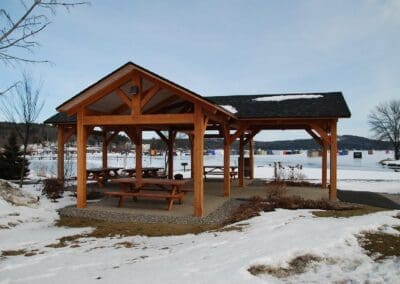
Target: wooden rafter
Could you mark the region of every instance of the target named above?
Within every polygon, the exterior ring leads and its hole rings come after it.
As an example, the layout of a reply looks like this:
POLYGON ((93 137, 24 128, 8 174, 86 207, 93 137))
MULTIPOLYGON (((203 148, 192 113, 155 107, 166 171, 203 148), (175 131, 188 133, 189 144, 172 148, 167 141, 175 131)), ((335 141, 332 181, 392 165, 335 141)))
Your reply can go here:
POLYGON ((312 129, 315 130, 322 139, 329 144, 330 144, 330 138, 326 132, 326 131, 322 129, 319 125, 315 124, 311 124, 312 129))
POLYGON ((142 94, 141 103, 141 109, 143 109, 143 108, 161 89, 159 85, 157 84, 154 85, 154 86, 142 94))
POLYGON ((323 146, 323 142, 324 140, 316 134, 315 134, 311 128, 307 128, 305 129, 308 134, 313 137, 316 142, 320 145, 323 146))
POLYGON ((131 99, 119 88, 118 87, 115 91, 115 92, 117 95, 124 103, 125 104, 130 107, 131 105, 131 99))
POLYGON ((160 102, 153 106, 145 112, 147 113, 145 114, 152 114, 157 112, 161 109, 168 105, 169 104, 174 102, 179 99, 179 97, 175 95, 171 95, 173 96, 168 97, 160 102))
POLYGON ((230 137, 230 143, 232 143, 246 131, 248 127, 246 124, 242 124, 238 130, 233 134, 230 137))

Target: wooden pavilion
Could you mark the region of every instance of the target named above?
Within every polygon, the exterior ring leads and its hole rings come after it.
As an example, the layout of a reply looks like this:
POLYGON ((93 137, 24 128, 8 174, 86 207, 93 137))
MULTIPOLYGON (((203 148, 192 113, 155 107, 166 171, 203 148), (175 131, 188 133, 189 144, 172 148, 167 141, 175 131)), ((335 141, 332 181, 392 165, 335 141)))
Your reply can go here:
MULTIPOLYGON (((58 113, 44 122, 56 126, 58 131, 58 178, 64 181, 64 145, 72 135, 76 135, 77 145, 77 208, 86 208, 86 154, 87 138, 96 126, 102 128, 103 144, 103 152, 102 161, 103 167, 107 167, 107 146, 114 136, 123 131, 136 146, 136 179, 140 184, 142 164, 142 131, 154 131, 169 147, 168 177, 173 178, 173 146, 177 131, 188 134, 192 149, 192 176, 194 187, 194 216, 203 216, 203 157, 204 139, 210 137, 219 137, 224 139, 224 179, 223 196, 230 197, 230 149, 233 142, 240 139, 238 172, 239 186, 244 187, 244 147, 248 143, 250 155, 250 165, 254 164, 253 149, 253 137, 262 130, 279 129, 305 129, 322 147, 322 185, 325 189, 328 185, 327 170, 328 148, 330 152, 329 198, 336 200, 337 160, 337 123, 339 118, 350 117, 350 112, 341 92, 296 94, 236 96, 203 97, 132 62, 128 62, 116 70, 57 107, 58 113), (205 130, 213 130, 214 134, 207 134, 205 130)), ((250 179, 254 173, 250 169, 250 179)))

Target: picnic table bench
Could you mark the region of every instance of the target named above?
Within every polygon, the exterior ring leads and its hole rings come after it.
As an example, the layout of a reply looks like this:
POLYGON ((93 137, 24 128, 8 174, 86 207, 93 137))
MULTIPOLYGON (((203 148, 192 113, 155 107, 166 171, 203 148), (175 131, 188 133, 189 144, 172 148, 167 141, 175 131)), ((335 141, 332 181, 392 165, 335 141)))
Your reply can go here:
POLYGON ((192 190, 184 190, 180 188, 189 182, 189 180, 164 179, 156 178, 145 178, 141 179, 141 183, 138 185, 136 178, 120 178, 112 180, 112 182, 120 185, 120 191, 116 192, 105 192, 106 195, 113 197, 118 197, 119 199, 118 207, 123 207, 125 197, 133 197, 133 201, 137 201, 137 198, 161 199, 165 199, 167 202, 167 210, 172 210, 173 202, 177 199, 181 205, 185 193, 192 190))
POLYGON ((116 178, 120 177, 118 173, 119 170, 123 168, 119 167, 108 167, 106 168, 94 168, 88 169, 86 170, 87 178, 88 179, 96 180, 100 187, 104 187, 104 182, 110 179, 116 178))
MULTIPOLYGON (((144 178, 157 177, 165 177, 167 176, 162 176, 157 173, 161 170, 163 170, 163 168, 159 167, 143 167, 142 170, 142 174, 144 178)), ((128 169, 123 169, 123 172, 128 173, 126 174, 130 177, 134 177, 136 173, 136 169, 134 168, 126 168, 128 169)))
MULTIPOLYGON (((214 165, 210 165, 208 166, 204 166, 203 169, 204 178, 206 181, 207 175, 224 175, 224 166, 214 165)), ((238 167, 236 166, 230 166, 230 172, 229 170, 230 177, 231 179, 235 179, 238 173, 237 170, 238 167)))

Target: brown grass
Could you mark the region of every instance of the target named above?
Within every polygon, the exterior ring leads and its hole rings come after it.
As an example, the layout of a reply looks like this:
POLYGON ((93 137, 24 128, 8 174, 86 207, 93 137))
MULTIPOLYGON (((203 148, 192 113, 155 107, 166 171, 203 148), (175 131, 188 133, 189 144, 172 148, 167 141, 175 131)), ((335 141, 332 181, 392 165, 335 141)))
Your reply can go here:
POLYGON ((357 207, 348 209, 338 210, 315 211, 312 212, 313 215, 317 217, 326 217, 343 218, 347 218, 356 216, 360 216, 374 213, 389 210, 389 209, 382 208, 365 205, 358 205, 357 207))
POLYGON ((215 226, 207 225, 192 225, 170 224, 147 224, 125 223, 117 223, 91 219, 83 218, 62 217, 56 222, 56 226, 67 227, 91 227, 95 229, 92 232, 85 234, 74 235, 66 237, 60 238, 58 243, 48 245, 48 247, 64 247, 81 238, 91 237, 98 238, 110 237, 131 236, 141 235, 153 237, 160 236, 165 236, 189 234, 196 234, 215 229, 215 226))
POLYGON ((1 252, 1 256, 5 257, 10 256, 14 256, 23 255, 28 252, 24 249, 19 249, 21 250, 2 250, 1 252))
POLYGON ((331 202, 327 200, 307 200, 298 196, 290 196, 290 197, 281 195, 282 189, 278 189, 276 192, 272 192, 268 197, 264 199, 260 197, 253 197, 247 200, 247 202, 240 205, 231 215, 231 216, 224 221, 224 225, 227 225, 254 217, 259 216, 261 212, 268 212, 273 211, 277 208, 289 209, 293 210, 300 209, 312 209, 331 210, 335 212, 338 212, 346 210, 355 210, 360 208, 360 205, 349 204, 337 202, 331 202))
POLYGON ((253 275, 257 276, 263 274, 269 274, 275 277, 280 278, 286 278, 293 275, 298 274, 304 273, 313 263, 321 261, 321 257, 316 256, 311 254, 306 254, 297 257, 293 259, 288 263, 288 267, 276 267, 264 265, 256 265, 249 268, 248 271, 253 275))
MULTIPOLYGON (((400 257, 400 235, 395 235, 382 232, 365 232, 358 236, 358 240, 361 247, 367 251, 367 255, 376 261, 379 261, 389 257, 400 257)), ((400 227, 393 227, 400 232, 400 227)))

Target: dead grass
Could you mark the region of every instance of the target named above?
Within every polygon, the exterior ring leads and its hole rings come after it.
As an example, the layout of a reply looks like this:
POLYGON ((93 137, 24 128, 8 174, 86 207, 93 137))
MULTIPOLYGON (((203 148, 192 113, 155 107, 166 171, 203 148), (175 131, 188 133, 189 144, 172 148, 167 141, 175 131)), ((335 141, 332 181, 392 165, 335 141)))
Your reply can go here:
MULTIPOLYGON (((215 229, 215 226, 207 225, 192 225, 170 224, 147 224, 125 223, 117 223, 91 219, 83 218, 62 217, 56 222, 56 226, 65 227, 72 227, 76 228, 87 227, 91 227, 95 229, 92 232, 85 234, 74 235, 60 238, 58 243, 48 245, 46 246, 56 248, 68 246, 72 242, 76 242, 81 238, 87 238, 91 237, 98 238, 112 237, 131 236, 142 235, 151 237, 190 234, 196 234, 214 229, 215 229)), ((129 246, 127 243, 125 247, 129 246)))
POLYGON ((114 244, 114 247, 118 248, 116 249, 121 248, 131 248, 137 246, 134 243, 127 241, 123 242, 121 242, 114 244))
POLYGON ((277 208, 289 209, 293 210, 300 209, 316 209, 338 211, 360 209, 359 205, 348 204, 337 202, 331 202, 327 200, 307 200, 298 196, 284 196, 280 193, 285 190, 283 188, 270 193, 267 198, 255 197, 248 199, 246 203, 241 204, 231 215, 231 216, 224 221, 224 225, 230 224, 251 218, 260 215, 260 212, 268 212, 273 211, 277 208))
POLYGON ((314 262, 319 262, 323 259, 321 257, 310 254, 306 254, 297 257, 293 259, 288 263, 288 267, 276 267, 264 265, 256 265, 249 268, 248 271, 253 275, 257 276, 263 274, 269 274, 275 277, 280 278, 286 278, 293 275, 297 274, 301 274, 305 272, 314 262))
MULTIPOLYGON (((367 251, 367 255, 376 261, 379 261, 391 257, 400 257, 400 235, 395 235, 382 232, 365 232, 358 236, 358 240, 361 247, 367 251)), ((400 227, 393 227, 400 232, 400 227)))
POLYGON ((389 209, 382 208, 365 205, 357 205, 356 207, 347 209, 339 210, 314 211, 312 213, 314 216, 319 217, 326 217, 343 218, 347 218, 356 216, 360 216, 374 213, 389 210, 389 209))
POLYGON ((23 255, 28 252, 24 249, 19 249, 21 250, 2 250, 1 252, 1 256, 5 257, 10 256, 14 256, 23 255))

